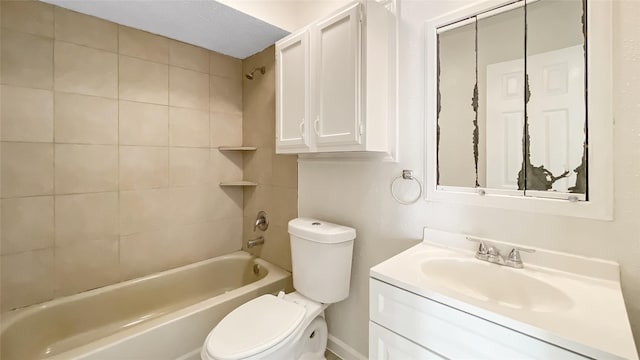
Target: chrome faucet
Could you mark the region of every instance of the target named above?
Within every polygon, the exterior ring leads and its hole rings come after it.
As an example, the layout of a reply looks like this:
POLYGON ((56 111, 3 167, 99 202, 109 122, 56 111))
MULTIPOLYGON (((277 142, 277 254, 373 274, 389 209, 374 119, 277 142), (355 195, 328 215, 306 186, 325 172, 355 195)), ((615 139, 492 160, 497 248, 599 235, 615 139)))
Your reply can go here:
POLYGON ((247 242, 247 248, 250 249, 256 246, 264 244, 265 240, 263 236, 259 236, 258 238, 253 239, 249 239, 247 242))
POLYGON ((531 253, 535 252, 535 249, 516 247, 512 248, 506 260, 501 254, 498 248, 494 246, 485 244, 484 240, 470 237, 467 237, 467 240, 478 242, 479 244, 475 257, 480 260, 496 264, 520 269, 523 268, 523 263, 520 255, 520 251, 531 253))
MULTIPOLYGON (((266 231, 268 229, 269 223, 266 212, 262 211, 259 211, 256 218, 253 229, 254 233, 258 229, 262 231, 266 231)), ((247 240, 247 249, 250 249, 256 246, 264 244, 265 240, 263 236, 259 236, 258 238, 252 239, 247 240)))
POLYGON ((499 250, 495 247, 490 245, 487 249, 487 261, 492 263, 501 265, 505 265, 505 261, 503 256, 501 255, 499 250))

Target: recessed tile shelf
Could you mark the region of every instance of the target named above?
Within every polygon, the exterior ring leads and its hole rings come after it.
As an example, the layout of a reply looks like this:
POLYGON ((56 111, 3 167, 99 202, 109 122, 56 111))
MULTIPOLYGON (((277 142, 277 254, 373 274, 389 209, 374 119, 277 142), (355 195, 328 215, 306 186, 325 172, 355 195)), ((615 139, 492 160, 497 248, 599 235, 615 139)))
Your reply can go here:
MULTIPOLYGON (((221 186, 245 187, 257 186, 258 184, 252 181, 226 181, 219 184, 221 186)), ((256 151, 258 147, 246 146, 220 146, 217 148, 221 151, 256 151)))
POLYGON ((220 146, 217 148, 221 151, 256 151, 257 149, 257 147, 247 146, 220 146))
MULTIPOLYGON (((258 184, 252 181, 228 181, 224 182, 220 182, 219 186, 238 187, 246 187, 257 186, 258 184)), ((258 147, 246 146, 220 146, 217 148, 221 151, 256 151, 258 147)))
POLYGON ((255 186, 259 185, 255 182, 249 181, 227 181, 225 182, 220 182, 219 186, 235 186, 244 187, 255 186))

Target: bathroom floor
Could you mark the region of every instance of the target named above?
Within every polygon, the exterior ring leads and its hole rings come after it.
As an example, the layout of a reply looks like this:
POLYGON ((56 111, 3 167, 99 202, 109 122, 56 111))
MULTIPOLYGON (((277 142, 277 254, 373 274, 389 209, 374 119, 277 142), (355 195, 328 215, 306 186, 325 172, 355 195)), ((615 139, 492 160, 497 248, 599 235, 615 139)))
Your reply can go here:
POLYGON ((325 355, 326 360, 343 360, 340 358, 336 355, 330 351, 328 350, 326 350, 325 355))

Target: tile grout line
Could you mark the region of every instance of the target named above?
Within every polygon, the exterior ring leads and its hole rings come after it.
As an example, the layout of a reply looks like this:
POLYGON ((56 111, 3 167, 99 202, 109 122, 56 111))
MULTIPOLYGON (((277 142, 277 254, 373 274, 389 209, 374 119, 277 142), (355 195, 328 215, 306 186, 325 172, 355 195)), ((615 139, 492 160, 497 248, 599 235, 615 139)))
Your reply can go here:
MULTIPOLYGON (((101 190, 99 191, 93 191, 73 192, 69 192, 54 194, 55 193, 45 194, 26 195, 22 195, 7 197, 2 197, 1 200, 24 199, 29 198, 52 197, 56 196, 60 197, 69 196, 86 195, 103 194, 114 193, 119 191, 117 190, 101 190)), ((159 189, 156 187, 151 187, 147 188, 139 188, 125 189, 125 191, 131 191, 140 189, 141 190, 150 190, 159 189)))
MULTIPOLYGON (((85 93, 61 90, 58 90, 54 88, 42 88, 0 81, 0 85, 5 87, 30 90, 45 91, 50 92, 53 94, 59 93, 60 94, 102 99, 116 101, 122 101, 140 104, 172 107, 182 109, 206 112, 208 110, 201 108, 176 105, 171 105, 168 103, 157 103, 153 102, 136 100, 124 98, 103 96, 85 93)), ((220 114, 235 115, 242 115, 242 112, 224 111, 215 111, 211 110, 209 111, 220 114)))
MULTIPOLYGON (((171 203, 172 187, 171 157, 172 151, 171 130, 171 122, 172 124, 171 115, 171 65, 168 65, 167 82, 167 146, 167 188, 169 192, 169 203, 171 203)), ((169 43, 167 47, 167 59, 170 64, 171 61, 171 44, 169 43)), ((167 230, 168 232, 171 225, 167 224, 168 229, 167 230)), ((169 215, 167 218, 171 218, 169 215)))
POLYGON ((207 106, 208 126, 207 137, 209 146, 207 168, 206 167, 205 178, 207 183, 213 179, 209 178, 214 176, 216 170, 214 164, 214 157, 218 157, 219 150, 216 149, 215 156, 214 155, 214 151, 212 145, 212 122, 213 120, 211 114, 211 98, 212 88, 211 67, 212 65, 211 52, 207 50, 207 62, 208 68, 207 85, 208 89, 207 100, 207 106))
MULTIPOLYGON (((154 145, 144 144, 133 144, 127 143, 123 144, 113 143, 92 143, 70 142, 59 142, 37 141, 22 141, 6 140, 2 140, 1 143, 16 144, 37 144, 44 145, 48 144, 61 145, 88 146, 116 147, 117 146, 131 147, 154 148, 164 148, 169 147, 166 145, 160 145, 152 144, 154 145)), ((173 148, 188 149, 209 149, 209 147, 203 146, 194 146, 178 145, 174 145, 173 148)))
MULTIPOLYGON (((240 60, 240 74, 235 74, 240 76, 240 94, 242 98, 242 102, 240 114, 241 123, 240 124, 241 138, 241 142, 242 146, 247 146, 244 137, 244 79, 243 75, 244 73, 243 64, 244 60, 240 60)), ((243 249, 245 241, 245 236, 244 232, 245 226, 244 222, 245 220, 245 202, 246 192, 250 190, 243 188, 240 192, 241 198, 240 200, 242 205, 240 210, 242 222, 241 223, 241 232, 240 236, 241 240, 241 249, 243 249)), ((241 155, 242 166, 241 164, 241 178, 245 180, 245 166, 246 162, 245 158, 249 156, 248 152, 241 155)), ((250 239, 247 235, 246 240, 250 239)), ((256 145, 256 153, 258 149, 256 145)))
POLYGON ((55 40, 56 36, 55 32, 56 18, 55 11, 52 11, 53 25, 52 48, 53 53, 52 56, 52 97, 53 101, 52 110, 53 111, 52 118, 52 135, 53 173, 53 232, 53 250, 52 248, 53 266, 54 286, 51 298, 54 298, 59 291, 58 276, 56 269, 57 251, 57 245, 58 241, 57 236, 57 222, 58 220, 56 214, 57 193, 56 182, 56 138, 55 134, 56 124, 56 75, 55 60, 56 42, 55 40))
MULTIPOLYGON (((116 101, 122 101, 140 104, 171 107, 181 109, 199 111, 205 112, 207 110, 203 108, 192 107, 175 105, 171 105, 167 102, 166 104, 146 101, 135 100, 124 98, 103 96, 77 92, 60 90, 53 88, 41 88, 10 83, 0 82, 0 86, 5 86, 11 88, 15 88, 50 92, 54 95, 58 94, 71 95, 85 97, 102 99, 116 101)), ((211 112, 219 114, 234 115, 242 115, 242 112, 222 111, 218 111, 208 110, 211 112)), ((44 141, 34 141, 4 140, 2 141, 19 142, 46 142, 44 141)))
POLYGON ((116 69, 116 76, 117 84, 116 88, 117 102, 116 106, 117 108, 117 160, 116 158, 117 164, 117 207, 116 211, 117 217, 117 236, 118 258, 117 278, 119 283, 123 280, 122 271, 122 254, 120 220, 121 216, 120 211, 121 206, 120 191, 120 180, 121 176, 120 159, 120 40, 121 26, 117 24, 116 37, 116 54, 117 58, 116 69))

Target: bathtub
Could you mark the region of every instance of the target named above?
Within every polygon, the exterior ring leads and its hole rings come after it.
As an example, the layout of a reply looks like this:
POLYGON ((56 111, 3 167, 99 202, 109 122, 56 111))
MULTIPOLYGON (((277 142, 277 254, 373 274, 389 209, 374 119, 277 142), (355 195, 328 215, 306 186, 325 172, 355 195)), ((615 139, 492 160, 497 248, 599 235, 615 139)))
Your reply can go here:
POLYGON ((262 294, 292 291, 291 274, 261 259, 256 258, 245 252, 239 251, 234 253, 117 284, 54 300, 3 314, 0 338, 0 356, 2 360, 60 359, 105 360, 146 359, 153 360, 169 359, 192 360, 199 359, 199 351, 208 333, 225 315, 240 305, 262 294))

